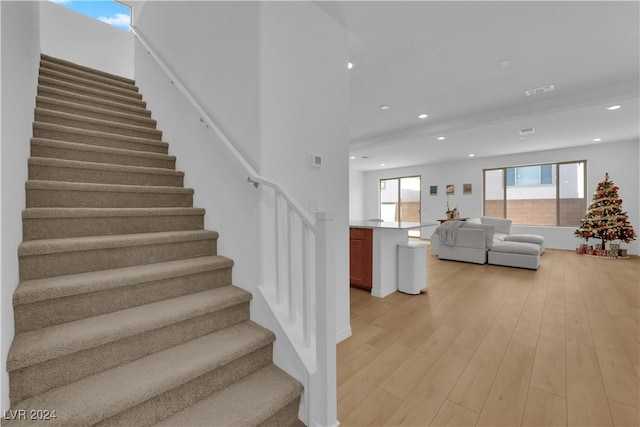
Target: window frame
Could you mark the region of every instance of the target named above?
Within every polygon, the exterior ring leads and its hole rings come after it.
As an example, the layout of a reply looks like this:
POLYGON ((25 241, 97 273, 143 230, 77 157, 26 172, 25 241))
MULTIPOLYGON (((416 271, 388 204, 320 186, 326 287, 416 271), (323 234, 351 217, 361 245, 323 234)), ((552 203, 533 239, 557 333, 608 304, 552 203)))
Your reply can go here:
POLYGON ((503 177, 502 187, 503 192, 502 207, 502 218, 507 218, 507 204, 509 200, 507 196, 509 188, 519 188, 531 187, 531 185, 525 185, 521 186, 515 185, 515 176, 514 179, 514 185, 507 185, 507 169, 515 169, 519 168, 535 166, 540 167, 548 165, 555 166, 555 184, 539 184, 539 186, 544 186, 555 185, 555 196, 556 212, 555 225, 529 224, 517 224, 515 225, 532 226, 559 227, 573 227, 580 224, 570 225, 560 225, 560 203, 561 199, 560 194, 560 169, 561 165, 576 164, 584 164, 583 177, 583 191, 585 202, 585 210, 587 206, 587 159, 583 160, 538 163, 490 168, 483 169, 483 215, 485 214, 486 204, 487 185, 486 174, 489 171, 502 171, 503 177))
POLYGON ((390 180, 398 180, 398 191, 397 198, 398 196, 397 208, 399 209, 402 203, 401 192, 402 191, 401 182, 402 179, 411 178, 416 178, 420 181, 419 202, 419 222, 422 222, 422 175, 412 175, 392 177, 383 178, 379 178, 378 183, 378 187, 377 191, 378 197, 378 218, 382 218, 382 198, 383 182, 390 180))

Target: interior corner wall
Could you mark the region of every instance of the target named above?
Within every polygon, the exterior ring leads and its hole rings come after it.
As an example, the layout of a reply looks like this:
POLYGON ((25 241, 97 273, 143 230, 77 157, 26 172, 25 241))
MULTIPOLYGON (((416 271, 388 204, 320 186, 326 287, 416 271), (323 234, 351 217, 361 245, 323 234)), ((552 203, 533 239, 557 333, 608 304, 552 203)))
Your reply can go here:
MULTIPOLYGON (((457 206, 462 217, 474 217, 481 216, 483 211, 483 169, 529 164, 583 160, 587 160, 587 203, 589 202, 598 182, 602 180, 606 172, 610 172, 610 177, 620 189, 619 195, 623 200, 623 208, 628 211, 630 221, 636 232, 640 232, 640 197, 639 186, 640 178, 637 160, 639 156, 639 141, 609 142, 608 143, 495 157, 467 159, 457 162, 421 165, 410 167, 366 172, 364 189, 365 207, 365 216, 373 218, 377 216, 379 179, 403 176, 421 175, 421 206, 423 222, 434 222, 445 215, 447 199, 445 192, 446 185, 451 184, 455 185, 455 194, 448 198, 451 208, 457 206), (462 195, 462 184, 472 183, 472 195, 462 195), (438 188, 437 196, 429 195, 429 188, 436 184, 438 188)), ((572 235, 576 227, 515 226, 511 229, 518 233, 531 233, 545 236, 547 248, 573 250, 581 242, 572 235)), ((640 255, 640 239, 625 245, 631 254, 640 255)), ((422 238, 429 238, 436 227, 426 227, 421 230, 422 238)))
POLYGON ((1 396, 1 412, 9 409, 9 398, 8 375, 6 369, 7 356, 14 336, 14 323, 12 297, 19 280, 17 249, 22 240, 22 211, 25 207, 25 188, 24 184, 27 179, 27 160, 29 156, 34 113, 40 50, 39 39, 39 11, 38 2, 14 1, 0 1, 1 39, 1 105, 0 112, 1 122, 0 149, 1 175, 1 230, 1 282, 0 297, 1 351, 0 356, 1 396))
POLYGON ((46 54, 86 66, 133 79, 134 73, 133 36, 130 32, 122 30, 49 1, 39 1, 41 10, 40 17, 40 40, 42 52, 46 54))
POLYGON ((347 61, 348 57, 348 33, 336 21, 311 2, 262 2, 260 82, 260 102, 261 142, 263 146, 261 173, 266 177, 282 184, 305 209, 312 213, 316 211, 332 212, 334 216, 336 305, 335 314, 338 340, 350 337, 348 259, 349 183, 348 148, 348 124, 349 110, 347 61), (312 153, 322 157, 322 168, 310 167, 309 157, 312 153))

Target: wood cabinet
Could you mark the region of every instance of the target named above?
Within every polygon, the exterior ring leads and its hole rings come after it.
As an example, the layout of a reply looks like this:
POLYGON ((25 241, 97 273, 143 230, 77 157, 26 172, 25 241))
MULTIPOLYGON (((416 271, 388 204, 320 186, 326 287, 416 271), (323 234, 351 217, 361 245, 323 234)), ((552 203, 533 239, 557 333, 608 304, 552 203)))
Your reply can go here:
POLYGON ((373 230, 364 228, 350 228, 350 285, 368 290, 372 290, 372 257, 373 235, 373 230))

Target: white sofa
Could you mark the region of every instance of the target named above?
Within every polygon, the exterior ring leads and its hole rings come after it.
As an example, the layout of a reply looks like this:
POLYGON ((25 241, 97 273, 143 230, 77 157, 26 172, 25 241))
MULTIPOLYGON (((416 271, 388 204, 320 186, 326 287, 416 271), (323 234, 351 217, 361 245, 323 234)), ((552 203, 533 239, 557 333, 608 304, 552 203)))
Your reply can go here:
POLYGON ((540 256, 544 251, 544 237, 536 235, 529 235, 511 234, 511 219, 483 217, 462 222, 448 222, 441 225, 431 237, 432 253, 442 259, 484 264, 486 263, 532 269, 538 269, 540 261, 540 256))

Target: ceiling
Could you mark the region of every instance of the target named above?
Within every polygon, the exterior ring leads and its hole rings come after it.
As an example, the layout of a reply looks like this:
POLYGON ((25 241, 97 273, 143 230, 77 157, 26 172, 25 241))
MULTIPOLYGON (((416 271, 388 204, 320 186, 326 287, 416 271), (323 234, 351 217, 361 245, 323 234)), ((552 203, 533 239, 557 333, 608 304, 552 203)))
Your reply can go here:
POLYGON ((514 2, 456 1, 372 1, 336 2, 318 1, 318 5, 349 31, 350 61, 355 65, 350 71, 350 155, 355 157, 350 164, 355 170, 372 170, 469 159, 469 153, 477 158, 599 143, 607 143, 640 138, 640 68, 640 3, 636 1, 554 1, 514 2), (525 91, 552 85, 555 90, 526 97, 525 91), (519 129, 534 128, 536 132, 521 139, 519 129), (615 111, 605 110, 613 103, 623 107, 615 111), (417 118, 422 112, 430 115, 424 119, 417 118), (389 110, 381 110, 380 105, 389 105, 389 110))

